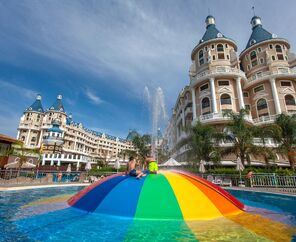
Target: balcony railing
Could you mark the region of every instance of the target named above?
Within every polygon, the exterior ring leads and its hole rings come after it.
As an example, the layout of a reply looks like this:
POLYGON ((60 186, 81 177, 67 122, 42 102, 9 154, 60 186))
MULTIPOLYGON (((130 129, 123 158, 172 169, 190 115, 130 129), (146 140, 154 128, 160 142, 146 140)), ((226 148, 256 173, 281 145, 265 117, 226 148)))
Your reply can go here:
POLYGON ((274 122, 276 120, 277 116, 278 115, 272 115, 268 116, 264 116, 254 119, 253 120, 254 124, 270 123, 274 122))
POLYGON ((195 79, 199 79, 208 75, 217 74, 224 74, 226 73, 238 75, 245 77, 245 73, 239 69, 235 68, 233 68, 225 66, 217 66, 217 67, 211 70, 207 70, 199 73, 195 76, 195 79))
POLYGON ((276 70, 272 72, 269 71, 265 72, 260 72, 253 75, 249 78, 248 77, 248 82, 252 82, 258 79, 268 76, 282 74, 296 74, 296 70, 294 69, 287 68, 283 67, 284 68, 279 68, 276 70))
MULTIPOLYGON (((216 113, 212 113, 204 115, 200 115, 199 117, 199 121, 201 122, 205 122, 217 120, 229 120, 229 117, 225 116, 224 116, 223 112, 220 112, 216 113)), ((252 122, 252 117, 250 116, 245 116, 245 120, 252 122)))

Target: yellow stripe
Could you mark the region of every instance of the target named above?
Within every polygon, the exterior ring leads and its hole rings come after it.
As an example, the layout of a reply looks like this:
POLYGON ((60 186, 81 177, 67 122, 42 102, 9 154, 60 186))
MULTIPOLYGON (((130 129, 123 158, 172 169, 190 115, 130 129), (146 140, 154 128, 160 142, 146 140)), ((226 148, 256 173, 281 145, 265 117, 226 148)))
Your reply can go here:
POLYGON ((182 212, 183 216, 185 220, 202 219, 211 219, 224 216, 220 212, 208 197, 188 180, 181 176, 172 172, 167 171, 163 172, 172 187, 182 212))

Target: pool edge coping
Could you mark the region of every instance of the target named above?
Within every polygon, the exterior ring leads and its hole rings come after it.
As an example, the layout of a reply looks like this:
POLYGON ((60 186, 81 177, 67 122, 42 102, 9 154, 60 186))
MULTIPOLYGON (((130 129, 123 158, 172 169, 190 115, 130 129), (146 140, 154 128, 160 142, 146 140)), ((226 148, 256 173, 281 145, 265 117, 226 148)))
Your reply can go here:
POLYGON ((273 194, 280 195, 289 196, 296 197, 296 194, 283 193, 279 192, 268 191, 256 190, 247 189, 232 187, 221 187, 227 191, 228 190, 242 191, 251 192, 255 192, 264 193, 273 194))
POLYGON ((74 183, 70 184, 53 184, 39 185, 35 185, 17 186, 12 186, 6 187, 0 186, 0 192, 5 191, 15 191, 19 190, 36 189, 45 188, 62 187, 66 187, 83 186, 87 186, 91 184, 89 183, 74 183))

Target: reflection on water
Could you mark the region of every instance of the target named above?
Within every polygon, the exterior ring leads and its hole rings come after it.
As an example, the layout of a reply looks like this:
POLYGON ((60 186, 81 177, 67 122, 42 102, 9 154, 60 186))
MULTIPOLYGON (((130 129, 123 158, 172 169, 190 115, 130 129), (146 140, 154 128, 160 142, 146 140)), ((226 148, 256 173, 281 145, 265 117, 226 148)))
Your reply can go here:
MULTIPOLYGON (((213 220, 193 221, 136 220, 109 216, 97 214, 90 214, 67 206, 66 201, 69 196, 82 188, 51 188, 46 190, 42 189, 29 191, 7 192, 0 193, 0 235, 4 234, 0 241, 11 241, 15 240, 26 241, 290 241, 295 229, 287 225, 254 213, 259 210, 249 210, 255 214, 243 213, 213 220)), ((276 206, 272 202, 271 206, 276 206)))

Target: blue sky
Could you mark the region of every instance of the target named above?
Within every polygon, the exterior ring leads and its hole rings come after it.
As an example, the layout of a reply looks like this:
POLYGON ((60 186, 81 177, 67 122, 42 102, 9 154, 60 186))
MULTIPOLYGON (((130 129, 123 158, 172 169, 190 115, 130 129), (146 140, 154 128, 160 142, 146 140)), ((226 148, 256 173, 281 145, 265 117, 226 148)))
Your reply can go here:
POLYGON ((204 20, 209 11, 216 19, 217 28, 224 34, 237 42, 239 51, 243 50, 251 33, 250 20, 252 16, 251 6, 255 6, 256 14, 262 17, 263 25, 267 30, 289 40, 293 49, 296 45, 296 29, 294 24, 296 20, 296 1, 271 1, 203 0, 163 0, 139 1, 125 0, 121 1, 103 0, 96 1, 52 0, 37 1, 33 0, 2 0, 0 5, 0 133, 15 136, 20 116, 25 108, 33 102, 37 93, 42 94, 44 107, 48 108, 54 101, 58 94, 62 94, 66 111, 73 114, 74 121, 82 123, 89 128, 125 138, 129 129, 133 128, 141 132, 149 132, 151 126, 149 121, 148 108, 143 97, 144 86, 148 86, 151 91, 159 86, 164 90, 168 114, 175 103, 178 92, 189 82, 188 73, 191 51, 205 32, 204 20))

